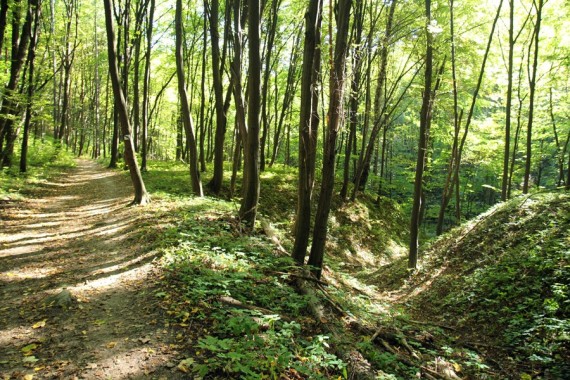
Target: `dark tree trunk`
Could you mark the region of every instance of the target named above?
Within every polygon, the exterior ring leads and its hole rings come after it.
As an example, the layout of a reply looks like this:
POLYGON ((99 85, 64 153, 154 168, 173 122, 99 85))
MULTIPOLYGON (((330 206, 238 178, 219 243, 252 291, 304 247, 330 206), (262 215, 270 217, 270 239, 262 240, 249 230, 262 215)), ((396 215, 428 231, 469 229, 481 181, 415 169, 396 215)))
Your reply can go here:
POLYGON ((322 179, 320 194, 315 220, 311 250, 308 262, 317 278, 320 278, 324 254, 324 250, 327 237, 328 221, 334 187, 337 137, 343 112, 342 101, 343 97, 344 83, 346 76, 346 54, 348 47, 348 35, 352 0, 338 0, 337 27, 333 65, 331 73, 331 96, 328 114, 328 126, 324 149, 322 179))
POLYGON ((213 87, 214 87, 215 99, 216 125, 214 151, 214 170, 213 177, 208 184, 208 186, 214 194, 218 194, 221 190, 223 178, 224 145, 226 129, 226 115, 224 109, 224 104, 221 62, 220 55, 218 27, 219 23, 219 0, 212 0, 210 8, 207 3, 209 2, 205 1, 206 8, 209 9, 209 21, 211 38, 212 52, 213 87))
POLYGON ((147 171, 147 155, 148 151, 147 146, 149 120, 150 92, 150 77, 151 61, 152 39, 155 4, 155 0, 150 0, 148 16, 146 27, 146 51, 143 84, 142 124, 141 149, 141 171, 147 171))
POLYGON ((526 150, 525 170, 523 188, 523 193, 527 194, 529 190, 530 177, 532 157, 532 132, 534 117, 534 109, 536 85, 536 80, 538 68, 539 42, 539 38, 544 0, 538 0, 538 4, 533 0, 533 4, 536 8, 536 20, 534 30, 534 49, 532 71, 529 86, 529 108, 527 129, 526 150))
POLYGON ((248 126, 246 143, 244 146, 244 183, 243 197, 239 213, 240 218, 248 230, 253 230, 254 224, 256 219, 260 188, 260 122, 259 118, 261 107, 261 98, 260 94, 261 86, 260 29, 260 0, 248 0, 248 29, 249 51, 248 105, 247 122, 248 126))
POLYGON ((127 106, 121 86, 115 48, 115 37, 110 0, 104 0, 109 64, 109 69, 115 100, 115 104, 119 106, 118 110, 125 149, 125 159, 129 169, 131 179, 134 189, 134 197, 133 204, 143 205, 149 202, 150 198, 147 192, 135 157, 134 146, 130 133, 130 129, 127 106))
MULTIPOLYGON (((430 127, 432 102, 433 49, 433 38, 426 25, 427 40, 425 64, 424 86, 422 100, 422 105, 420 113, 420 126, 415 178, 413 203, 411 215, 409 256, 408 263, 408 268, 413 269, 417 267, 419 235, 421 203, 423 187, 423 179, 425 159, 427 153, 428 135, 430 127)), ((431 0, 425 0, 426 19, 431 21, 431 0)))
POLYGON ((35 5, 34 12, 33 31, 31 35, 30 44, 28 54, 28 78, 27 99, 26 110, 20 158, 20 172, 25 173, 27 170, 27 161, 28 143, 30 126, 32 114, 32 101, 34 93, 34 75, 35 51, 39 36, 39 25, 41 14, 41 7, 39 1, 35 5))
POLYGON ((12 158, 16 136, 13 130, 14 121, 12 116, 16 116, 18 109, 14 96, 20 79, 20 74, 28 49, 28 43, 30 39, 33 17, 32 12, 32 8, 38 5, 37 0, 30 0, 26 9, 26 17, 20 32, 21 1, 19 0, 13 4, 12 35, 12 50, 9 81, 4 91, 4 97, 0 111, 0 141, 1 161, 0 167, 10 167, 12 164, 12 158), (3 140, 6 144, 3 150, 1 149, 3 140))
POLYGON ((351 89, 349 99, 349 131, 345 147, 345 153, 343 169, 343 184, 339 195, 342 200, 346 199, 348 192, 348 186, 350 179, 350 166, 352 151, 352 147, 356 139, 356 135, 358 120, 358 112, 360 96, 359 92, 361 83, 362 57, 364 49, 361 44, 364 19, 364 2, 357 2, 355 9, 355 14, 353 27, 355 35, 353 45, 355 45, 352 58, 353 74, 351 82, 351 89))
POLYGON ((205 150, 205 146, 206 128, 205 124, 206 102, 205 94, 206 90, 206 66, 207 44, 207 21, 208 20, 204 19, 203 24, 203 46, 201 68, 201 92, 199 124, 200 133, 199 140, 199 153, 200 171, 205 173, 206 169, 206 162, 205 158, 206 154, 205 150))
POLYGON ((270 19, 264 49, 265 54, 264 58, 265 62, 265 69, 263 75, 263 81, 261 89, 262 95, 262 99, 261 116, 263 124, 263 128, 260 145, 260 170, 265 171, 265 156, 267 137, 269 130, 269 119, 268 115, 269 97, 269 79, 272 71, 271 64, 272 54, 274 46, 274 42, 277 29, 278 13, 281 4, 281 0, 271 0, 270 19))
POLYGON ((513 76, 514 46, 515 46, 514 33, 514 0, 509 0, 509 48, 507 70, 508 81, 506 98, 505 121, 505 134, 503 168, 501 195, 501 200, 505 202, 508 198, 508 182, 509 164, 510 144, 511 124, 512 102, 513 76))
POLYGON ((181 114, 184 127, 186 134, 186 138, 189 148, 190 178, 191 176, 192 190, 196 196, 202 197, 203 193, 198 164, 197 146, 194 131, 194 127, 191 115, 185 84, 185 80, 183 56, 183 47, 182 4, 182 0, 176 0, 176 18, 175 22, 176 36, 176 60, 178 83, 178 88, 181 104, 181 114))
MULTIPOLYGON (((299 138, 299 172, 298 195, 295 228, 295 239, 292 257, 298 264, 304 264, 310 233, 311 211, 311 203, 314 184, 317 136, 319 120, 318 111, 318 102, 319 98, 318 83, 320 73, 322 8, 323 0, 310 0, 307 12, 305 16, 306 23, 301 82, 299 138)), ((287 154, 287 164, 289 161, 289 154, 287 154)))

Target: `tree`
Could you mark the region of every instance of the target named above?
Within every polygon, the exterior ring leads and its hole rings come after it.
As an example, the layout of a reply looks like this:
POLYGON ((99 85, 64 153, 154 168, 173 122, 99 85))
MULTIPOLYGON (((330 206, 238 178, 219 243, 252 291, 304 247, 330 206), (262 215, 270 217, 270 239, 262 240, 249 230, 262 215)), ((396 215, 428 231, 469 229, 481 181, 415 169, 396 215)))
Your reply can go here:
POLYGON ((308 265, 312 266, 312 272, 320 279, 328 228, 328 220, 334 187, 336 155, 337 151, 336 146, 338 133, 343 112, 342 102, 346 72, 345 64, 348 46, 348 34, 352 0, 339 0, 338 4, 337 21, 333 66, 330 73, 331 89, 328 116, 328 126, 324 149, 321 187, 313 234, 313 240, 308 265))
POLYGON ((222 78, 222 70, 221 65, 223 61, 220 59, 219 36, 218 28, 219 20, 219 0, 212 0, 211 4, 206 0, 204 1, 209 17, 209 21, 212 51, 212 62, 213 86, 215 97, 216 126, 214 152, 214 170, 213 177, 208 184, 213 193, 218 194, 221 190, 223 179, 223 170, 224 144, 226 128, 226 116, 224 108, 224 104, 222 78))
POLYGON ((311 214, 311 203, 315 177, 316 151, 317 136, 319 120, 318 109, 319 94, 318 87, 318 82, 320 74, 322 8, 323 4, 322 0, 310 0, 305 18, 305 36, 302 66, 299 135, 299 172, 295 226, 295 239, 292 257, 298 264, 304 264, 310 234, 311 214))
POLYGON ((260 180, 259 176, 260 168, 260 136, 260 122, 259 118, 261 106, 261 68, 260 45, 260 0, 248 0, 248 9, 249 69, 248 92, 247 135, 244 146, 244 164, 243 183, 244 185, 243 196, 239 213, 240 218, 247 228, 252 230, 256 219, 260 188, 260 180))
POLYGON ((125 150, 125 160, 128 166, 132 183, 134 188, 134 197, 133 204, 144 205, 151 201, 147 192, 135 157, 134 146, 130 132, 131 130, 127 106, 121 85, 120 80, 115 47, 115 36, 112 15, 111 0, 104 0, 105 17, 107 36, 107 45, 108 51, 109 69, 115 102, 120 121, 125 150))
POLYGON ((417 156, 414 186, 413 201, 411 216, 408 268, 413 269, 417 268, 419 237, 420 215, 423 185, 423 180, 428 143, 429 132, 432 114, 433 99, 432 94, 433 56, 433 35, 430 29, 432 20, 431 11, 431 0, 425 0, 426 30, 426 47, 425 64, 424 85, 422 99, 422 104, 420 114, 420 124, 417 156))
POLYGON ((23 135, 21 144, 20 161, 20 172, 27 172, 27 163, 28 143, 32 113, 32 108, 35 82, 34 84, 36 46, 39 38, 39 27, 41 15, 41 2, 38 0, 33 11, 33 26, 28 53, 27 61, 28 67, 28 82, 26 108, 23 135))
POLYGON ((544 0, 538 0, 538 5, 536 0, 533 0, 533 5, 536 10, 536 20, 533 32, 534 38, 534 51, 533 56, 532 71, 529 84, 529 108, 527 128, 526 149, 525 171, 524 176, 523 193, 527 194, 529 190, 532 155, 532 131, 534 119, 536 86, 538 66, 539 44, 539 39, 542 17, 542 13, 544 4, 544 0))
POLYGON ((177 0, 176 5, 175 27, 176 31, 176 62, 178 82, 178 88, 181 106, 181 115, 189 147, 190 163, 190 173, 192 188, 195 195, 201 197, 203 193, 198 164, 198 158, 197 147, 194 129, 194 125, 190 111, 186 89, 183 59, 183 51, 182 47, 183 39, 182 10, 182 0, 177 0))
POLYGON ((21 0, 16 0, 13 5, 12 20, 12 39, 10 73, 8 82, 4 90, 4 97, 0 111, 0 142, 1 160, 0 167, 10 167, 12 163, 12 157, 14 149, 14 144, 17 136, 14 130, 14 117, 18 114, 17 88, 20 78, 21 71, 28 51, 28 44, 30 39, 33 19, 33 8, 38 5, 37 0, 31 0, 26 7, 25 21, 20 31, 20 20, 22 7, 21 0), (4 140, 6 144, 3 150, 2 147, 4 140))

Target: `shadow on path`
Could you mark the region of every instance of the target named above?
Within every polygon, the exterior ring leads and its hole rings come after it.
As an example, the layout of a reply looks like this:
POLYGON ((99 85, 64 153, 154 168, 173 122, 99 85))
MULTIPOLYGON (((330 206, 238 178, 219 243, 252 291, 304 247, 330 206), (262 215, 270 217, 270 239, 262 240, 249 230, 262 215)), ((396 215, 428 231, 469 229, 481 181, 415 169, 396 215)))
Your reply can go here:
POLYGON ((157 290, 155 270, 151 262, 158 255, 151 250, 141 229, 155 223, 144 207, 127 207, 132 198, 132 187, 128 177, 117 171, 109 171, 90 161, 80 160, 77 167, 42 187, 35 197, 0 210, 0 378, 17 379, 32 373, 35 378, 79 378, 92 379, 181 378, 182 374, 171 369, 178 358, 170 331, 164 325, 160 307, 154 294, 157 290), (44 306, 44 298, 60 292, 64 288, 68 289, 76 300, 68 310, 44 306))

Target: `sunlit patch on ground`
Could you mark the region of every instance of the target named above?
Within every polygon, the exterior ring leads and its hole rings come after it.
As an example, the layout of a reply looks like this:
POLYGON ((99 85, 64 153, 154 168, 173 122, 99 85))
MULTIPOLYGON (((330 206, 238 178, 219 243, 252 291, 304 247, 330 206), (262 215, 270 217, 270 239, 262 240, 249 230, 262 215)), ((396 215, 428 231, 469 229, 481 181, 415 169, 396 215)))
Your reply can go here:
POLYGON ((154 269, 152 261, 156 253, 148 249, 141 238, 140 226, 146 216, 135 208, 127 207, 131 199, 129 179, 122 172, 106 170, 89 161, 79 161, 79 167, 58 180, 46 181, 41 184, 42 190, 37 198, 30 198, 13 207, 2 210, 0 240, 0 378, 21 377, 25 374, 34 374, 34 379, 49 378, 102 378, 127 379, 172 370, 164 367, 170 354, 166 343, 168 334, 156 322, 158 309, 153 305, 152 276, 154 269), (63 294, 63 289, 71 295, 70 303, 62 307, 44 302, 47 298, 63 294))

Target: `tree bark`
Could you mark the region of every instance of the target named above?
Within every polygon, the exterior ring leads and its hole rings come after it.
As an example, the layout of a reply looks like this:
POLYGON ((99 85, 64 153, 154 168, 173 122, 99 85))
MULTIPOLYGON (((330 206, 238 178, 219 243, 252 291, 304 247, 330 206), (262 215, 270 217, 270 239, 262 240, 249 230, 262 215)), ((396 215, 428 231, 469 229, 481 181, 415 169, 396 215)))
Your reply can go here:
POLYGON ((331 96, 328 114, 329 121, 327 131, 323 161, 322 181, 313 234, 313 240, 308 264, 316 277, 320 279, 328 228, 328 220, 334 187, 336 152, 336 143, 341 120, 343 116, 343 108, 342 104, 346 71, 346 58, 348 46, 348 35, 352 0, 338 0, 337 27, 333 65, 331 73, 331 96))
POLYGON ((27 6, 25 20, 20 32, 21 0, 17 0, 13 6, 12 33, 12 50, 9 80, 4 92, 4 97, 0 111, 0 140, 1 162, 0 167, 10 167, 12 164, 12 158, 16 136, 13 130, 14 119, 10 115, 16 116, 18 109, 14 96, 20 79, 20 74, 28 49, 32 25, 32 8, 38 5, 37 0, 30 0, 27 6), (4 139, 7 144, 1 149, 4 139))
POLYGON ((431 20, 431 0, 425 0, 425 11, 427 23, 426 28, 426 51, 425 66, 424 85, 420 115, 420 126, 416 167, 416 172, 414 186, 414 195, 411 215, 410 236, 409 256, 408 261, 408 268, 413 269, 417 267, 419 239, 421 200, 423 185, 423 177, 425 166, 425 160, 427 152, 428 135, 431 119, 432 101, 433 48, 433 36, 427 27, 431 20))
POLYGON ((33 19, 33 31, 31 35, 30 44, 28 54, 28 78, 27 99, 26 110, 23 134, 21 146, 20 163, 20 172, 25 173, 27 170, 27 161, 28 143, 30 126, 32 114, 32 104, 34 92, 34 67, 36 51, 36 47, 39 36, 39 25, 41 14, 41 5, 39 0, 35 4, 33 19))
POLYGON ((213 177, 208 184, 208 186, 214 194, 218 194, 221 190, 223 179, 224 146, 226 129, 226 116, 224 108, 222 77, 219 42, 218 24, 219 24, 219 0, 212 0, 211 7, 207 6, 209 1, 205 0, 205 6, 209 11, 209 22, 211 38, 212 52, 212 60, 213 84, 215 96, 216 125, 214 151, 214 170, 213 177))
POLYGON ((310 0, 305 17, 305 36, 301 82, 299 137, 299 177, 297 197, 297 205, 295 227, 295 239, 292 257, 299 264, 304 264, 310 232, 312 194, 314 185, 317 135, 319 122, 318 107, 319 94, 318 87, 321 66, 320 62, 321 52, 321 29, 323 0, 310 0))
POLYGON ((523 193, 527 194, 529 190, 530 177, 532 157, 532 132, 534 117, 534 109, 536 85, 536 80, 538 68, 539 42, 542 14, 544 0, 538 0, 538 5, 535 0, 533 3, 536 9, 536 21, 534 29, 534 49, 532 71, 529 86, 529 108, 527 129, 526 150, 525 170, 523 188, 523 193))
POLYGON ((178 88, 181 105, 181 114, 186 136, 187 142, 189 146, 189 167, 192 189, 195 195, 199 197, 203 196, 202 184, 200 178, 200 173, 198 167, 198 161, 197 146, 194 131, 194 127, 189 105, 185 84, 185 78, 183 56, 183 49, 182 45, 183 41, 182 10, 182 0, 176 0, 176 7, 175 25, 176 33, 176 62, 178 82, 178 88))
POLYGON ((260 94, 261 86, 260 29, 260 0, 248 0, 248 28, 249 50, 248 106, 247 119, 248 126, 246 143, 244 146, 244 183, 243 197, 239 213, 240 218, 248 230, 253 230, 256 219, 260 188, 260 122, 259 118, 261 107, 261 98, 260 94))
POLYGON ((130 125, 126 101, 121 87, 115 47, 115 36, 112 17, 110 0, 104 0, 107 41, 109 65, 109 69, 115 100, 115 104, 118 105, 118 111, 125 149, 125 159, 129 169, 131 179, 134 189, 134 197, 133 204, 143 205, 148 203, 150 199, 145 187, 135 156, 133 142, 130 133, 130 125))

